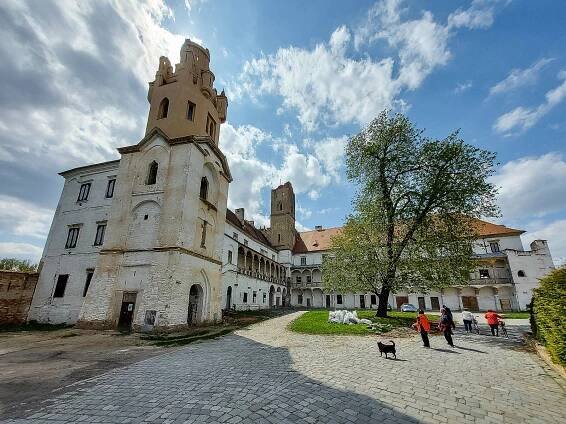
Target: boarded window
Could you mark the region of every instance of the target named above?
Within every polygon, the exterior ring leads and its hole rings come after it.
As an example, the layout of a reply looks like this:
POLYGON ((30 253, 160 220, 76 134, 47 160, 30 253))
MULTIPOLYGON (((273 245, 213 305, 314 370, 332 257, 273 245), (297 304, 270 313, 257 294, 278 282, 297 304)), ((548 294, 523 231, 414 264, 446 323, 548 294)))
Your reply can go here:
POLYGON ((63 275, 59 275, 57 280, 56 285, 53 296, 55 298, 62 298, 64 295, 69 275, 67 274, 61 274, 63 275))
POLYGON ((65 248, 75 248, 78 240, 80 227, 70 227, 68 231, 68 236, 66 241, 65 248))
POLYGON ((91 183, 85 183, 81 185, 78 196, 77 201, 84 201, 88 200, 88 198, 91 186, 91 183))

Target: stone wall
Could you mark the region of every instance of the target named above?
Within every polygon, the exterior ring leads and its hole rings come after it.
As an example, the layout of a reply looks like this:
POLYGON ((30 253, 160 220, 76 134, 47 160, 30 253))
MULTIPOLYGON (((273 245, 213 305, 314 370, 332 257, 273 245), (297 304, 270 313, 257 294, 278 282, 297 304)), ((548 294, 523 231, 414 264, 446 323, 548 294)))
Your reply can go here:
POLYGON ((39 273, 28 273, 2 270, 0 273, 0 324, 16 324, 25 323, 38 279, 39 273))

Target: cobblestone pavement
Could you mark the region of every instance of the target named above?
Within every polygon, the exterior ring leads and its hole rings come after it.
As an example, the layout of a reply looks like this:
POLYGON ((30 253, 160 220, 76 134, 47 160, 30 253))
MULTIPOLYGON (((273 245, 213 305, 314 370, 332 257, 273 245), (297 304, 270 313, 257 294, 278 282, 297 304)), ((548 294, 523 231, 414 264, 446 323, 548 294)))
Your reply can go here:
POLYGON ((196 344, 116 370, 78 384, 74 389, 28 411, 21 411, 21 417, 6 421, 12 423, 36 422, 53 423, 87 422, 230 423, 374 423, 384 421, 391 423, 427 422, 468 423, 551 423, 566 422, 566 393, 562 380, 532 353, 525 351, 517 341, 479 335, 467 336, 457 332, 455 336, 456 349, 448 349, 442 337, 431 337, 432 350, 421 348, 419 338, 397 339, 398 360, 380 358, 376 348, 376 336, 361 337, 341 336, 313 336, 290 333, 284 328, 298 313, 269 320, 216 340, 196 344))

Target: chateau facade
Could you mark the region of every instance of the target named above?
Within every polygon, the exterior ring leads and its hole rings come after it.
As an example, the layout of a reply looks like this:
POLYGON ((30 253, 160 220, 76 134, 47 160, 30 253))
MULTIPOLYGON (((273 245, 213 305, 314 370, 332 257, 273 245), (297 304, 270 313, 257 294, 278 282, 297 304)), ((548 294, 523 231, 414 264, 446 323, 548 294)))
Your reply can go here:
MULTIPOLYGON (((117 149, 121 159, 72 169, 61 173, 65 183, 42 256, 39 279, 27 319, 41 322, 74 323, 87 328, 119 328, 149 331, 156 329, 174 329, 198 323, 219 321, 225 309, 255 309, 284 306, 358 308, 377 308, 376 296, 369 293, 325 293, 322 284, 321 263, 330 245, 330 238, 340 230, 318 227, 313 231, 297 232, 295 228, 295 197, 292 185, 288 182, 272 190, 270 227, 261 229, 245 218, 243 209, 227 210, 228 187, 232 179, 228 163, 219 145, 220 125, 226 121, 228 99, 214 88, 214 75, 209 69, 210 55, 206 49, 186 39, 174 70, 167 58, 161 56, 155 80, 149 84, 148 99, 150 107, 145 136, 139 143, 117 149)), ((525 309, 539 278, 554 267, 546 241, 536 240, 526 252, 520 238, 522 231, 481 221, 481 238, 474 247, 479 267, 469 281, 438 293, 421 294, 399 293, 391 295, 390 304, 412 303, 427 309, 438 309, 443 303, 455 309, 525 309)))

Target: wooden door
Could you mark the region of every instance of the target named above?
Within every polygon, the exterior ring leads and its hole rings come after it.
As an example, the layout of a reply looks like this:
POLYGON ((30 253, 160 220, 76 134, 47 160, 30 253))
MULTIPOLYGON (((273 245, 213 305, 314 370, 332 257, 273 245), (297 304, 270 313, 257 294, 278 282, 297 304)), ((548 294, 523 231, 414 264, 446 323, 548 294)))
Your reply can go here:
POLYGON ((440 310, 440 306, 439 299, 438 297, 431 297, 431 309, 434 310, 440 310))
POLYGON ((396 296, 396 301, 397 309, 400 310, 402 304, 409 303, 408 298, 408 296, 396 296))
POLYGON ((365 309, 366 308, 365 303, 365 295, 360 295, 360 307, 361 309, 365 309))
POLYGON ((462 304, 464 309, 467 309, 471 311, 479 311, 477 297, 473 296, 462 296, 462 304))
POLYGON ((419 309, 423 310, 423 312, 426 308, 425 299, 424 297, 418 297, 418 301, 419 309))
POLYGON ((131 326, 132 324, 134 311, 135 307, 136 293, 124 293, 120 313, 118 324, 118 329, 121 331, 131 331, 131 326))

